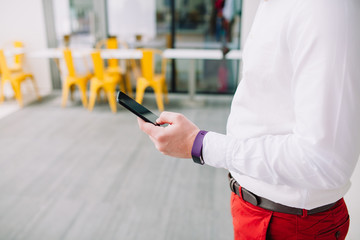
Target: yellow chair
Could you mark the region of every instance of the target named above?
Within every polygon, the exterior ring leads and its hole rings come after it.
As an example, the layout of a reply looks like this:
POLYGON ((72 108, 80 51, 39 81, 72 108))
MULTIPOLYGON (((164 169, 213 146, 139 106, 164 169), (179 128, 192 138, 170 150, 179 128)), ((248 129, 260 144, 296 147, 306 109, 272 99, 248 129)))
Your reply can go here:
MULTIPOLYGON (((128 72, 127 69, 122 69, 119 64, 119 59, 108 59, 107 62, 107 67, 105 71, 106 73, 111 74, 115 74, 119 75, 119 78, 120 90, 127 93, 128 95, 132 97, 132 88, 130 76, 129 70, 128 72), (124 73, 126 76, 124 80, 121 78, 124 73), (126 91, 125 90, 126 87, 126 91)), ((118 43, 120 43, 123 49, 128 49, 128 45, 124 42, 119 42, 115 36, 112 36, 108 38, 100 41, 96 44, 96 49, 100 49, 104 47, 106 47, 106 49, 118 49, 118 43)), ((131 63, 132 60, 126 60, 125 63, 125 67, 127 68, 130 66, 132 66, 131 63)))
POLYGON ((168 94, 166 82, 166 71, 167 59, 163 58, 161 50, 149 49, 142 49, 143 56, 141 62, 141 68, 142 76, 137 78, 136 95, 136 100, 138 103, 142 103, 145 90, 148 87, 152 87, 154 90, 156 96, 156 100, 159 111, 164 111, 163 95, 168 104, 168 98, 167 94, 168 94), (161 69, 161 73, 159 74, 155 73, 154 67, 155 57, 156 55, 160 56, 162 60, 161 69))
MULTIPOLYGON (((11 72, 16 72, 23 71, 24 53, 18 53, 14 55, 14 64, 10 69, 11 72)), ((22 41, 15 41, 13 44, 15 49, 18 50, 22 50, 24 46, 22 41)))
POLYGON ((119 75, 106 73, 104 67, 102 58, 99 51, 94 51, 91 55, 93 61, 94 69, 94 77, 91 78, 90 87, 89 110, 92 111, 95 104, 95 101, 100 92, 101 89, 103 89, 106 95, 112 112, 115 113, 117 110, 116 105, 116 101, 115 97, 116 87, 119 83, 120 80, 119 75))
POLYGON ((88 82, 92 76, 92 75, 93 74, 89 73, 82 75, 78 75, 76 72, 73 61, 72 54, 71 50, 67 48, 63 50, 64 58, 68 72, 63 84, 62 95, 62 107, 66 107, 67 98, 68 100, 69 91, 73 92, 75 86, 76 86, 80 89, 82 103, 85 108, 87 107, 87 86, 88 82))
MULTIPOLYGON (((20 52, 22 51, 24 46, 22 41, 14 41, 13 43, 14 49, 20 51, 18 54, 17 52, 14 56, 14 62, 12 66, 8 66, 8 69, 12 72, 18 72, 23 71, 24 55, 24 53, 20 52)), ((1 75, 1 71, 0 69, 0 73, 1 75)))
POLYGON ((3 92, 4 86, 6 82, 10 82, 11 85, 15 95, 15 97, 21 107, 23 107, 23 101, 21 89, 21 83, 28 78, 32 81, 38 100, 41 100, 41 97, 38 91, 38 88, 34 78, 32 74, 30 73, 26 73, 22 71, 17 72, 13 72, 8 68, 3 50, 0 50, 0 67, 2 74, 1 82, 0 95, 0 103, 4 101, 4 96, 3 92))

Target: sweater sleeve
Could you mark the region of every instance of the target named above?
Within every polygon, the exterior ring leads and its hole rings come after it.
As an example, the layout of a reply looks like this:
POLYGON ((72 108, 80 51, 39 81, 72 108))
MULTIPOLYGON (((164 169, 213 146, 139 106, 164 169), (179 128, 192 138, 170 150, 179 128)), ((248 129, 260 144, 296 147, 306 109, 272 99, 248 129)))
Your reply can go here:
POLYGON ((265 135, 246 139, 209 132, 204 139, 203 156, 206 164, 216 167, 224 168, 241 174, 273 184, 285 184, 291 186, 310 188, 328 189, 340 187, 348 182, 358 159, 360 146, 360 132, 358 126, 360 119, 360 80, 359 66, 360 60, 359 47, 359 31, 354 18, 355 14, 352 9, 359 9, 357 1, 336 1, 341 7, 330 6, 327 10, 306 6, 298 5, 297 13, 290 19, 286 35, 292 67, 291 90, 295 120, 293 131, 283 135, 265 135))

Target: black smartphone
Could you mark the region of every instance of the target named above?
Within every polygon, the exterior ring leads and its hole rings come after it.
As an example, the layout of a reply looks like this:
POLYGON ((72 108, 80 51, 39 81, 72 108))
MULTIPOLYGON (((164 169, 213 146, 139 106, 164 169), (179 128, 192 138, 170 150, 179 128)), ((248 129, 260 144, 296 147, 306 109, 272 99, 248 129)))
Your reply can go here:
POLYGON ((138 103, 133 99, 124 93, 123 92, 119 91, 117 95, 117 102, 128 110, 130 111, 145 121, 153 124, 157 126, 159 126, 160 125, 155 122, 158 118, 158 116, 153 113, 142 105, 138 103))

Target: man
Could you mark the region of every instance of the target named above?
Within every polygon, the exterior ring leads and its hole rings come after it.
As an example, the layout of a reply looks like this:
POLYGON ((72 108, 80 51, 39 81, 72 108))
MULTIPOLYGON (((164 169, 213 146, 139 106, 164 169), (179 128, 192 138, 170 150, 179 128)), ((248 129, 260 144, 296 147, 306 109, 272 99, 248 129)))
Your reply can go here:
POLYGON ((199 128, 180 114, 165 112, 160 115, 158 123, 170 123, 167 127, 157 127, 139 120, 139 127, 149 135, 159 151, 171 156, 183 158, 192 158, 197 162, 229 170, 231 187, 233 191, 231 199, 235 239, 345 239, 349 225, 349 217, 343 197, 350 187, 350 178, 359 156, 360 144, 360 52, 360 34, 359 29, 360 2, 356 0, 269 0, 261 2, 243 53, 243 77, 234 96, 227 126, 227 135, 210 132, 199 132, 199 128))

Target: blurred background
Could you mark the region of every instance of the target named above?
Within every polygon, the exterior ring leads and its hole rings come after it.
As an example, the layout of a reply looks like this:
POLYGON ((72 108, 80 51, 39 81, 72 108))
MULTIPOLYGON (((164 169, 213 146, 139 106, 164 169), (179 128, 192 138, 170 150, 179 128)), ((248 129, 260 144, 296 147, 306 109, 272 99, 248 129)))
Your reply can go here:
MULTIPOLYGON (((225 18, 218 16, 222 10, 221 1, 209 0, 175 0, 151 0, 147 1, 137 0, 105 0, 46 0, 22 1, 18 0, 9 2, 1 0, 1 19, 3 23, 0 39, 2 48, 10 47, 15 40, 24 41, 24 49, 28 52, 34 52, 48 48, 55 48, 64 46, 69 42, 69 47, 95 47, 98 42, 110 36, 116 36, 119 41, 126 43, 129 48, 137 48, 142 47, 162 49, 170 48, 203 49, 221 49, 225 46, 231 49, 240 49, 242 42, 242 0, 231 1, 230 11, 227 12, 226 31, 222 22, 225 18)), ((201 93, 234 93, 239 77, 239 61, 228 61, 224 62, 206 59, 196 62, 197 91, 201 93), (225 76, 219 78, 219 70, 223 66, 226 70, 225 76)), ((48 59, 34 57, 29 61, 30 55, 26 55, 26 62, 36 77, 41 92, 45 94, 54 89, 61 89, 61 79, 55 65, 51 63, 50 69, 48 59)), ((170 92, 187 92, 187 85, 188 67, 186 61, 174 59, 175 63, 169 64, 167 71, 167 82, 170 92)), ((76 67, 81 69, 81 65, 76 67)))
MULTIPOLYGON (((201 128, 224 133, 232 97, 241 78, 241 53, 253 21, 260 0, 4 0, 0 0, 0 234, 0 240, 15 239, 227 239, 233 239, 231 216, 229 207, 230 193, 225 170, 196 165, 190 160, 169 158, 158 153, 148 138, 138 129, 135 117, 114 102, 116 91, 123 90, 157 114, 164 110, 183 113, 201 128)), ((356 203, 360 181, 360 170, 358 165, 352 179, 353 185, 346 197, 351 216, 351 225, 348 239, 360 239, 360 208, 356 203)))

